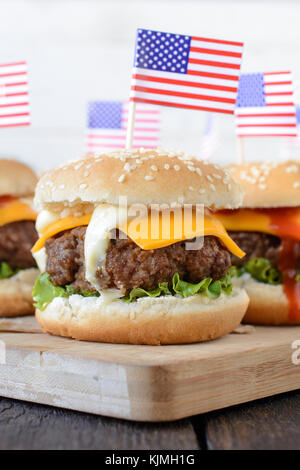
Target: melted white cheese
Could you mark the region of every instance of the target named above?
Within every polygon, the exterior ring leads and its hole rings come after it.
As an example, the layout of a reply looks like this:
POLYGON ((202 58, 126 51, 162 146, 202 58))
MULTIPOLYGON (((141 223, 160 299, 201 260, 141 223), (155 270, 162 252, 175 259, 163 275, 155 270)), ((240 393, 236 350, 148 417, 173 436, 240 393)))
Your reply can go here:
POLYGON ((45 246, 38 251, 32 254, 37 264, 39 269, 41 272, 45 272, 46 271, 46 267, 47 257, 45 246))
MULTIPOLYGON (((86 231, 84 246, 85 263, 86 269, 85 276, 88 281, 101 293, 101 297, 104 302, 108 304, 122 297, 123 293, 118 289, 107 289, 101 290, 99 286, 99 280, 95 273, 101 268, 105 273, 105 267, 106 253, 110 242, 111 232, 121 221, 126 220, 127 215, 125 211, 119 210, 118 206, 106 204, 102 204, 95 208, 91 219, 86 231)), ((39 213, 36 223, 36 228, 39 234, 44 231, 45 227, 59 219, 60 214, 44 210, 39 213)), ((46 268, 47 256, 45 246, 33 255, 41 272, 45 272, 46 268)))
POLYGON ((38 215, 36 222, 36 229, 39 234, 40 235, 48 225, 54 222, 60 218, 60 215, 56 213, 48 211, 49 210, 42 210, 38 215))
POLYGON ((99 269, 105 270, 105 265, 106 253, 110 242, 111 230, 116 228, 122 217, 126 217, 126 214, 119 213, 118 207, 116 206, 105 204, 100 204, 94 211, 91 219, 86 231, 84 248, 85 252, 85 262, 86 270, 85 277, 100 293, 108 291, 100 291, 99 284, 99 280, 96 274, 99 269))

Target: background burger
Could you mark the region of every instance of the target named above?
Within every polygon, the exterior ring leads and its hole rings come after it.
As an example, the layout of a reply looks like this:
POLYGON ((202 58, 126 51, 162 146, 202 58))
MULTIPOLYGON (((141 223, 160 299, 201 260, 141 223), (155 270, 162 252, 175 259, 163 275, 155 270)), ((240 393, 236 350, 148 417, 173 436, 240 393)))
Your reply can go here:
POLYGON ((2 159, 0 163, 0 317, 5 317, 32 314, 34 310, 31 292, 33 285, 38 274, 36 263, 31 253, 31 249, 37 238, 35 227, 36 213, 32 207, 32 200, 37 179, 35 174, 28 166, 14 160, 2 159))
POLYGON ((247 254, 242 260, 232 255, 232 262, 239 270, 241 284, 246 288, 250 298, 250 304, 244 319, 245 322, 261 324, 300 324, 300 194, 300 163, 293 161, 287 161, 283 163, 274 163, 264 162, 230 166, 230 169, 235 178, 239 180, 245 191, 245 196, 242 208, 231 212, 225 211, 218 214, 219 219, 229 231, 230 235, 247 254))
POLYGON ((36 225, 40 237, 33 250, 34 254, 43 273, 36 282, 33 293, 37 318, 45 332, 85 340, 121 343, 148 344, 164 344, 196 342, 215 338, 230 332, 240 323, 248 304, 248 297, 243 289, 232 287, 230 251, 239 257, 244 254, 230 238, 222 225, 213 215, 213 210, 239 207, 242 194, 239 184, 225 171, 216 166, 164 151, 123 151, 75 162, 43 175, 37 186, 35 201, 40 210, 36 225), (154 236, 149 228, 153 226, 153 217, 163 218, 167 209, 152 208, 162 204, 175 208, 169 219, 170 236, 165 236, 160 226, 159 234, 154 236), (195 204, 205 204, 204 223, 196 224, 195 204), (196 236, 200 246, 187 251, 185 240, 196 236), (192 209, 187 221, 180 218, 183 204, 189 204, 192 209), (139 217, 132 207, 137 205, 147 209, 139 217), (149 223, 146 233, 134 228, 144 226, 144 221, 149 223), (183 228, 181 237, 176 236, 177 228, 183 228), (128 206, 124 208, 120 202, 120 195, 128 206))

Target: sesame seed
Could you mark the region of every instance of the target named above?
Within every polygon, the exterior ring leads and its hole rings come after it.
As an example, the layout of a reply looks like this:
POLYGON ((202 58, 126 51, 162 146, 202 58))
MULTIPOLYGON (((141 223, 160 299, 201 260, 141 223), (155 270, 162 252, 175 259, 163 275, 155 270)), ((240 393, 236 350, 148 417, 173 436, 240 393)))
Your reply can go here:
POLYGON ((174 165, 174 169, 177 171, 181 170, 180 169, 180 166, 178 165, 174 165))
POLYGON ((83 164, 83 162, 80 162, 80 163, 74 166, 75 171, 76 170, 80 169, 80 168, 83 164))
POLYGON ((128 172, 130 171, 130 164, 128 162, 124 165, 123 169, 128 172))
POLYGON ((202 172, 200 168, 196 168, 196 171, 199 176, 202 176, 202 172))
POLYGON ((290 165, 290 166, 286 168, 286 171, 287 173, 296 172, 294 173, 298 172, 298 166, 296 165, 290 165))
POLYGON ((213 176, 217 179, 221 179, 221 176, 218 174, 214 173, 213 176))
POLYGON ((210 186, 213 191, 216 191, 215 185, 211 183, 210 186))
POLYGON ((152 164, 151 169, 154 171, 158 171, 158 170, 157 166, 153 165, 152 164))
POLYGON ((92 164, 88 164, 87 166, 86 164, 86 169, 88 169, 92 167, 92 164))
POLYGON ((181 204, 183 204, 184 200, 184 197, 180 196, 182 197, 178 197, 178 202, 181 204))
POLYGON ((87 186, 87 184, 81 184, 80 187, 80 189, 85 189, 87 186))
POLYGON ((170 167, 170 165, 169 164, 165 164, 164 167, 167 171, 170 167))
POLYGON ((137 164, 142 164, 142 161, 139 159, 137 159, 135 160, 137 164))
POLYGON ((231 184, 228 184, 227 187, 229 191, 233 188, 232 187, 231 184))
POLYGON ((259 184, 258 187, 263 190, 266 189, 266 185, 262 184, 259 184))
POLYGON ((300 182, 297 181, 293 183, 293 187, 296 188, 298 188, 300 186, 300 182))
POLYGON ((155 178, 151 175, 146 175, 145 178, 145 180, 150 181, 154 179, 155 178))
POLYGON ((213 178, 209 175, 206 175, 206 178, 211 182, 213 182, 213 178))
POLYGON ((194 187, 193 186, 189 186, 189 190, 194 191, 194 187))
POLYGON ((196 169, 192 166, 190 165, 189 164, 187 168, 189 169, 189 170, 194 172, 195 170, 196 169))
POLYGON ((200 189, 199 192, 200 194, 204 194, 206 192, 205 189, 200 189))
POLYGON ((124 181, 125 177, 125 175, 123 174, 118 178, 118 182, 120 182, 120 183, 124 181))
POLYGON ((90 173, 87 171, 85 171, 83 175, 85 177, 89 176, 90 173))

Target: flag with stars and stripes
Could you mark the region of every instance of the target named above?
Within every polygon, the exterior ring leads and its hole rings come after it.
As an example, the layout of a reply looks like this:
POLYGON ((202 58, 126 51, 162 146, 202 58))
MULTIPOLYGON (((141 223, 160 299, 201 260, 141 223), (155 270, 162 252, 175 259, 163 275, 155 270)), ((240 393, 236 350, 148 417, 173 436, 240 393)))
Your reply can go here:
POLYGON ((26 61, 21 61, 17 62, 0 64, 0 127, 24 126, 30 124, 30 112, 29 101, 28 84, 27 65, 26 61))
POLYGON ((236 132, 239 137, 256 136, 288 136, 293 137, 297 136, 296 107, 295 109, 292 75, 290 71, 285 72, 255 73, 241 75, 239 83, 236 112, 236 132))
POLYGON ((138 29, 136 41, 134 63, 131 83, 130 100, 168 106, 225 113, 234 114, 243 49, 243 43, 237 42, 160 32, 142 29, 138 29))
MULTIPOLYGON (((109 150, 120 149, 125 147, 127 125, 128 119, 128 102, 110 101, 96 101, 88 103, 88 118, 87 123, 85 151, 89 154, 97 153, 104 150, 109 150)), ((142 147, 149 148, 153 148, 157 147, 159 143, 160 123, 160 112, 159 107, 145 104, 137 104, 134 129, 133 144, 134 148, 142 147)))

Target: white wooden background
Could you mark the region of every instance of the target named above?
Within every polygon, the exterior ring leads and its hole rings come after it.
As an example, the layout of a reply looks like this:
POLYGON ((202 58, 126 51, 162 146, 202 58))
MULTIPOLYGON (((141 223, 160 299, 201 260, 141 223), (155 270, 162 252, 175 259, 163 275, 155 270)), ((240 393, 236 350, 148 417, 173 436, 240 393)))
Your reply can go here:
MULTIPOLYGON (((0 0, 0 63, 17 59, 28 59, 32 110, 32 126, 25 128, 0 129, 0 156, 11 156, 27 161, 40 171, 68 160, 80 157, 83 150, 83 138, 87 100, 95 99, 125 99, 128 95, 136 27, 141 27, 179 33, 246 41, 242 71, 250 72, 284 69, 293 69, 295 79, 300 80, 300 25, 300 1, 260 1, 142 0, 72 0, 0 0)), ((162 108, 163 118, 162 144, 169 148, 183 149, 191 153, 201 154, 201 138, 205 113, 162 108)), ((284 140, 264 139, 248 139, 245 150, 248 159, 285 157, 290 154, 300 158, 300 147, 293 147, 284 140)), ((218 115, 218 145, 212 160, 225 163, 234 160, 236 153, 233 117, 218 115)))

